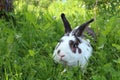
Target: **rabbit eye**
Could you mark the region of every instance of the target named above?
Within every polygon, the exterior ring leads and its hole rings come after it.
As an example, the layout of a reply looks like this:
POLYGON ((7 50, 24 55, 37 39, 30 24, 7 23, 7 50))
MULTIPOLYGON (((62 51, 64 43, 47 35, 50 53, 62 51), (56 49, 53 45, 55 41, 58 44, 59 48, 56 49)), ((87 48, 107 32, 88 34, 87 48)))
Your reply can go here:
POLYGON ((70 41, 69 43, 70 47, 75 48, 79 47, 78 46, 78 42, 75 42, 71 40, 70 41))
POLYGON ((74 45, 74 41, 70 40, 69 43, 70 47, 74 45))
POLYGON ((57 53, 58 55, 60 52, 60 50, 58 50, 57 53))
POLYGON ((70 47, 72 52, 75 53, 76 53, 77 48, 80 55, 81 51, 81 50, 78 46, 80 42, 80 39, 79 41, 77 40, 74 41, 72 40, 69 41, 69 45, 70 47))
POLYGON ((76 44, 75 42, 73 47, 77 48, 78 46, 77 42, 76 44))
POLYGON ((72 52, 76 53, 76 48, 78 48, 78 45, 75 41, 71 40, 69 42, 70 49, 71 47, 72 52))

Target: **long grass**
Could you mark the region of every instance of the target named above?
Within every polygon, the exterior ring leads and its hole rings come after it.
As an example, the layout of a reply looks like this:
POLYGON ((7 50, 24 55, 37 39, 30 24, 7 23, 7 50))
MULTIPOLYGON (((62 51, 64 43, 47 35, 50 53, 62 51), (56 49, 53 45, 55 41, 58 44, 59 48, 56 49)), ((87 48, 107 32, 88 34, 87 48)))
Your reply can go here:
MULTIPOLYGON (((77 67, 70 69, 65 73, 61 75, 61 71, 62 72, 64 68, 62 65, 54 63, 52 56, 54 48, 57 43, 57 42, 64 33, 63 25, 59 15, 63 12, 64 12, 68 18, 73 28, 78 25, 79 25, 88 20, 94 16, 94 10, 85 8, 85 3, 82 1, 73 1, 71 5, 71 0, 67 2, 57 1, 52 2, 52 3, 48 1, 47 5, 42 6, 38 7, 32 4, 26 4, 25 1, 19 1, 19 4, 16 0, 14 3, 15 7, 15 11, 7 14, 9 17, 8 21, 4 18, 1 18, 0 21, 0 80, 119 80, 120 78, 120 30, 119 25, 120 27, 119 21, 120 21, 118 12, 111 14, 107 16, 103 15, 99 12, 96 17, 96 21, 91 25, 97 36, 97 42, 91 41, 93 46, 94 50, 92 57, 91 57, 87 67, 84 75, 79 68, 80 67, 77 67), (12 15, 14 18, 13 20, 11 17, 12 15)), ((107 14, 109 12, 105 11, 104 10, 104 14, 106 13, 107 14)), ((40 3, 38 5, 42 3, 40 1, 40 3)))

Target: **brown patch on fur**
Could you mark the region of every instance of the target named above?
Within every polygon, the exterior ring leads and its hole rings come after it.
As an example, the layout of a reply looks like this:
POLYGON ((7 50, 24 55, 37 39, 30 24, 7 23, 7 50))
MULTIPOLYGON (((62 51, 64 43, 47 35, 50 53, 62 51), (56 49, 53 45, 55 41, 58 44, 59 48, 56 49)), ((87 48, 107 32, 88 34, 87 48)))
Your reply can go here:
POLYGON ((82 42, 79 40, 80 39, 75 36, 75 41, 71 40, 69 41, 69 45, 71 49, 72 52, 75 53, 76 53, 77 48, 78 50, 78 52, 81 53, 81 49, 79 49, 78 45, 80 45, 78 44, 82 42))
POLYGON ((76 53, 76 49, 75 42, 72 40, 69 41, 69 45, 70 47, 72 52, 75 53, 76 53))

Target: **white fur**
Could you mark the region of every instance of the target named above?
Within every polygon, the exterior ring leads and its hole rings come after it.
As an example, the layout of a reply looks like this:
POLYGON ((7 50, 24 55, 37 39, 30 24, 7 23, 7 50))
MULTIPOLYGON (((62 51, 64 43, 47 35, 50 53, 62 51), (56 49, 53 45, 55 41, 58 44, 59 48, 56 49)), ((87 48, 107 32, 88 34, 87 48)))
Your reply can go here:
POLYGON ((54 51, 53 56, 55 62, 65 65, 70 66, 81 66, 79 67, 84 68, 88 61, 88 60, 92 54, 92 48, 89 41, 80 37, 79 38, 81 42, 82 43, 79 43, 78 47, 80 48, 82 52, 80 53, 78 52, 78 48, 76 52, 77 53, 73 53, 70 48, 69 43, 70 40, 75 40, 75 38, 72 34, 72 32, 68 35, 70 36, 64 36, 60 39, 63 40, 62 42, 58 43, 54 51), (64 55, 66 56, 62 57, 62 61, 61 58, 61 56, 60 55, 64 55), (60 51, 59 55, 58 53, 57 54, 58 50, 60 50, 60 51))

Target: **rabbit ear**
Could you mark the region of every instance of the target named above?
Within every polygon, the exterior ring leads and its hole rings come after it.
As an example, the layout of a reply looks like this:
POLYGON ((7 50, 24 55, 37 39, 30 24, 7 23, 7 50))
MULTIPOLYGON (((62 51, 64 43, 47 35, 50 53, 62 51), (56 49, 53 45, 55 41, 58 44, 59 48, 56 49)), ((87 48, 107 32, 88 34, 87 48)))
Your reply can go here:
POLYGON ((81 36, 86 27, 92 22, 95 20, 93 19, 92 19, 87 22, 83 24, 76 29, 76 32, 75 30, 73 34, 77 36, 81 36))
POLYGON ((66 18, 64 13, 62 13, 61 16, 63 23, 64 23, 65 33, 70 33, 72 30, 70 25, 67 19, 66 18))

